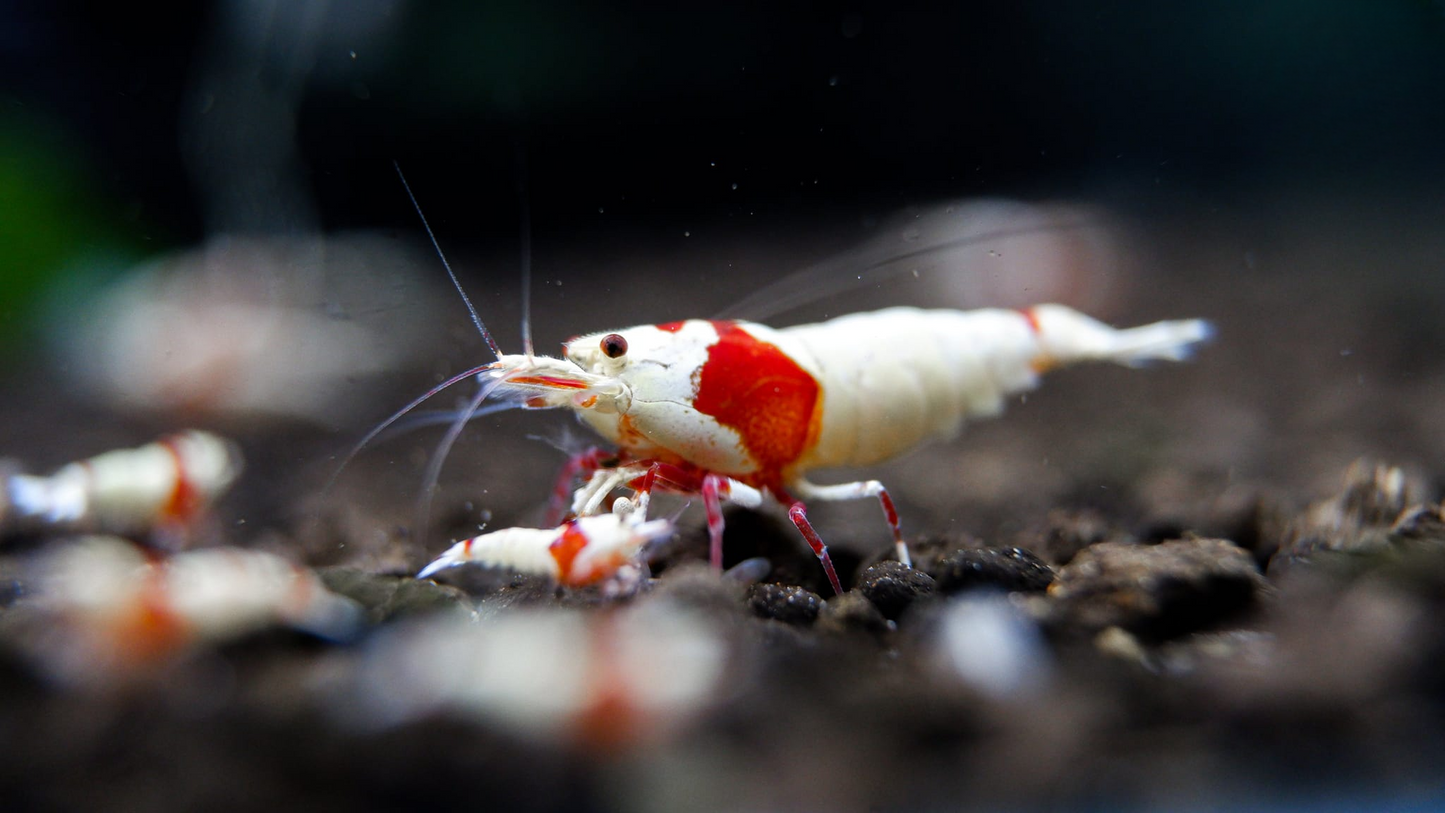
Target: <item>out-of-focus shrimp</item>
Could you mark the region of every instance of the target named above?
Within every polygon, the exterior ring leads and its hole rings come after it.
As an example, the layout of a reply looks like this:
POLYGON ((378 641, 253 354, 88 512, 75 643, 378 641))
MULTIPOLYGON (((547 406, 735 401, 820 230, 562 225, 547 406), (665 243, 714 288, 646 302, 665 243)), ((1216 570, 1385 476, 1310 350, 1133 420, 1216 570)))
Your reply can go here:
POLYGON ((91 536, 65 542, 40 558, 33 570, 32 587, 17 606, 46 622, 28 646, 48 671, 68 681, 99 682, 143 671, 166 662, 197 644, 226 640, 274 625, 288 626, 328 637, 347 637, 363 620, 356 604, 328 591, 313 572, 267 552, 236 548, 207 548, 163 556, 117 537, 91 536))
POLYGON ((113 451, 64 466, 49 476, 14 474, 4 478, 0 496, 0 535, 18 530, 74 531, 134 534, 158 530, 183 528, 194 522, 235 480, 243 467, 236 445, 216 435, 198 430, 187 430, 138 448, 113 451))
POLYGON ((465 715, 536 741, 566 745, 613 755, 630 748, 666 740, 728 695, 728 690, 746 677, 735 668, 737 643, 707 615, 663 602, 644 602, 612 613, 526 609, 499 614, 483 625, 440 616, 386 630, 367 646, 357 695, 341 695, 340 712, 366 727, 394 725, 427 718, 441 711, 465 715))

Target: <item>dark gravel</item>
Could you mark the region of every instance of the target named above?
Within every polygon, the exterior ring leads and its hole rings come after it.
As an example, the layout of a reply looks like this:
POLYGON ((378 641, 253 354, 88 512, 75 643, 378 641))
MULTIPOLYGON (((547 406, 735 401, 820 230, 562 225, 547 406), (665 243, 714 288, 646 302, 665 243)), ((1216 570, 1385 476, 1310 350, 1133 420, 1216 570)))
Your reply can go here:
POLYGON ((1172 541, 1153 546, 1101 543, 1084 550, 1062 569, 1048 592, 1049 618, 1058 625, 1094 631, 1116 626, 1151 640, 1165 640, 1238 619, 1257 606, 1267 585, 1248 553, 1227 540, 1192 539, 1172 541))
POLYGON ((895 620, 901 617, 915 602, 932 594, 935 588, 934 579, 927 574, 893 561, 886 561, 868 566, 858 579, 857 590, 873 604, 887 618, 895 620))
POLYGON ((766 583, 755 585, 749 594, 748 605, 753 614, 761 618, 773 619, 791 624, 807 626, 816 621, 824 602, 819 595, 797 586, 766 583))
POLYGON ((975 589, 995 589, 1010 592, 1040 592, 1047 589, 1056 577, 1054 571, 1038 557, 1028 551, 1015 547, 999 549, 960 550, 944 558, 937 564, 933 574, 939 593, 950 594, 975 589))

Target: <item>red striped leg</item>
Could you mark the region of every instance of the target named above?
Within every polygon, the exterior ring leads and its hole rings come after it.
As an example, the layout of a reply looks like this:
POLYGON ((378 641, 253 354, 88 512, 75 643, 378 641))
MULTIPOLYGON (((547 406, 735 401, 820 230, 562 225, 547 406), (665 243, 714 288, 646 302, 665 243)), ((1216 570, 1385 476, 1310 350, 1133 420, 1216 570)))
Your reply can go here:
POLYGON ((806 517, 805 505, 801 502, 794 502, 790 507, 788 513, 791 520, 807 541, 822 565, 835 593, 841 595, 843 591, 841 584, 825 545, 806 517))
POLYGON ((657 462, 652 462, 645 475, 633 481, 632 486, 640 494, 649 496, 655 488, 682 494, 701 494, 706 511, 710 542, 710 561, 714 569, 721 570, 722 562, 724 522, 721 507, 723 499, 748 508, 757 508, 763 503, 762 492, 751 486, 723 475, 705 472, 697 468, 657 462))
POLYGON ((886 520, 890 525, 899 561, 906 566, 911 567, 911 557, 901 532, 901 527, 896 509, 886 489, 879 481, 871 480, 843 484, 820 486, 804 481, 794 485, 793 489, 803 499, 834 501, 843 501, 875 497, 879 499, 886 520))
POLYGON ((708 474, 703 477, 701 489, 706 511, 710 543, 710 562, 714 571, 721 571, 722 564, 724 521, 720 505, 721 498, 727 497, 730 491, 728 478, 713 474, 708 474))

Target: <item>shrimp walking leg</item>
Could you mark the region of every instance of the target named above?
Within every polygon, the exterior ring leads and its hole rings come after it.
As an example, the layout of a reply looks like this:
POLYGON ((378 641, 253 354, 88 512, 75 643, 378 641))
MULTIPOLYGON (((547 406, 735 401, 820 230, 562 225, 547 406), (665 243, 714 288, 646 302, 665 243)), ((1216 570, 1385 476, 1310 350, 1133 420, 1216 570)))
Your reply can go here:
POLYGON ((547 508, 544 524, 548 526, 555 526, 561 523, 572 499, 574 483, 580 478, 589 479, 610 460, 615 459, 616 454, 599 447, 591 447, 570 457, 559 471, 547 508))
POLYGON ((876 497, 879 501, 892 533, 899 561, 906 566, 911 567, 911 557, 906 543, 903 538, 897 510, 885 487, 877 479, 857 482, 822 486, 803 481, 794 484, 793 489, 801 499, 833 501, 844 501, 876 497))
MULTIPOLYGON (((614 490, 645 478, 649 468, 644 464, 639 465, 627 465, 613 468, 601 467, 594 471, 584 486, 578 489, 574 494, 571 513, 578 517, 594 515, 600 511, 604 502, 614 490)), ((647 493, 650 489, 637 488, 638 493, 647 493)), ((641 505, 645 510, 646 501, 642 500, 641 505)))
POLYGON ((705 473, 695 469, 658 462, 649 464, 646 474, 634 483, 640 506, 645 507, 653 490, 658 488, 684 494, 702 494, 706 513, 710 544, 710 563, 715 570, 721 570, 724 521, 721 509, 722 499, 752 509, 762 504, 762 493, 753 487, 729 477, 713 473, 705 473))
POLYGON ((836 594, 840 595, 844 592, 825 544, 807 519, 805 505, 801 502, 794 502, 790 507, 788 513, 790 519, 805 538, 822 565, 836 594))
POLYGON ((702 492, 706 512, 710 544, 710 564, 715 571, 722 571, 722 560, 724 521, 721 509, 720 498, 727 493, 727 479, 713 473, 703 477, 702 492))

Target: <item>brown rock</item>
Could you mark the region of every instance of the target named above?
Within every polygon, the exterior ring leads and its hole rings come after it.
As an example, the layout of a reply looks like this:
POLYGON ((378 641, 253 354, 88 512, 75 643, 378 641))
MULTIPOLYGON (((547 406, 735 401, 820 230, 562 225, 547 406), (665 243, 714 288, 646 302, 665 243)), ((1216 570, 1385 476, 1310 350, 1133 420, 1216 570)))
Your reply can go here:
POLYGON ((1216 625, 1250 610, 1267 584, 1248 553, 1227 540, 1195 538, 1170 541, 1152 547, 1102 542, 1083 551, 1061 570, 1048 592, 1049 602, 1046 621, 1054 626, 1098 631, 1115 625, 1146 640, 1162 640, 1216 625))

